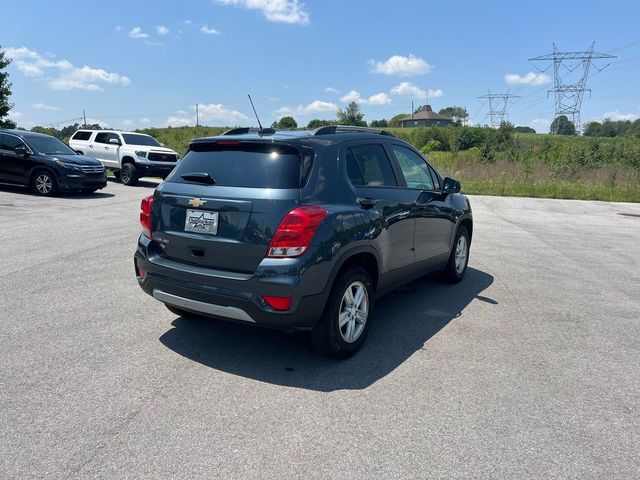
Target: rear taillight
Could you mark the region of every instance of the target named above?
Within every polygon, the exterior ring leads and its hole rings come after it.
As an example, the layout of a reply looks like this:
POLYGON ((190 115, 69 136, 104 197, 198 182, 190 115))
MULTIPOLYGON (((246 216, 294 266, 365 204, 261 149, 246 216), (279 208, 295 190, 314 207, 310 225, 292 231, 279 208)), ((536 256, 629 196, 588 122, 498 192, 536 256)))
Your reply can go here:
POLYGON ((322 208, 313 206, 306 206, 297 208, 291 211, 283 218, 274 234, 267 253, 268 257, 282 258, 285 257, 294 257, 302 255, 306 250, 310 244, 322 220, 328 215, 328 211, 322 208))
POLYGON ((141 203, 140 221, 142 228, 142 233, 149 238, 152 238, 151 227, 151 215, 153 204, 153 196, 150 196, 143 199, 141 203))

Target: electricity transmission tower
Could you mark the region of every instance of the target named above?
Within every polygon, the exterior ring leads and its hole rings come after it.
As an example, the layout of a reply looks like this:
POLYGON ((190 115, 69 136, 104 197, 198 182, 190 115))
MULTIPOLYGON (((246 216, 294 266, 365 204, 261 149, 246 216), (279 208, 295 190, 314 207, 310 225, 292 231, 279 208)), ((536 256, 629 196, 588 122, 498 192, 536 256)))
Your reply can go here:
POLYGON ((554 42, 552 53, 528 59, 533 62, 551 62, 545 69, 536 68, 543 73, 553 66, 554 78, 554 88, 548 91, 555 94, 555 118, 564 114, 572 120, 577 132, 581 132, 580 112, 585 90, 591 92, 587 85, 587 81, 591 65, 600 72, 610 64, 605 65, 601 68, 593 63, 593 59, 611 59, 617 56, 593 51, 595 41, 587 51, 559 52, 554 42), (577 76, 573 76, 573 83, 567 83, 563 78, 563 73, 568 74, 575 72, 577 76))
POLYGON ((496 94, 489 91, 487 95, 480 96, 479 99, 488 99, 489 110, 488 115, 490 125, 494 127, 499 127, 504 120, 508 117, 507 108, 511 99, 521 98, 519 96, 508 93, 496 94))

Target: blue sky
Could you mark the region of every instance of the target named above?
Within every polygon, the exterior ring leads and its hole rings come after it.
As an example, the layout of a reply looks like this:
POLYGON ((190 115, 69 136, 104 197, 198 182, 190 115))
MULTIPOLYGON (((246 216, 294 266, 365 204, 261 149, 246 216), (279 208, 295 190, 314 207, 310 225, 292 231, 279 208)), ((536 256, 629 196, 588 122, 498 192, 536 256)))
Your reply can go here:
POLYGON ((554 115, 553 96, 546 97, 550 79, 542 75, 527 58, 551 52, 554 41, 561 50, 583 50, 596 40, 596 50, 615 53, 619 57, 589 81, 593 95, 585 97, 581 119, 624 118, 634 119, 640 117, 640 33, 637 28, 640 1, 597 2, 565 2, 431 1, 247 0, 131 1, 87 2, 31 0, 27 3, 9 2, 4 6, 0 43, 15 60, 9 68, 13 85, 13 118, 22 126, 72 124, 86 110, 88 119, 122 129, 195 123, 195 105, 200 103, 201 123, 209 125, 255 125, 246 94, 251 93, 264 125, 288 113, 304 125, 312 118, 334 119, 336 109, 356 98, 369 121, 409 111, 412 100, 422 105, 426 91, 435 110, 451 105, 466 105, 473 123, 485 123, 488 106, 476 98, 489 90, 500 93, 508 90, 522 97, 509 106, 509 121, 545 132, 554 115))

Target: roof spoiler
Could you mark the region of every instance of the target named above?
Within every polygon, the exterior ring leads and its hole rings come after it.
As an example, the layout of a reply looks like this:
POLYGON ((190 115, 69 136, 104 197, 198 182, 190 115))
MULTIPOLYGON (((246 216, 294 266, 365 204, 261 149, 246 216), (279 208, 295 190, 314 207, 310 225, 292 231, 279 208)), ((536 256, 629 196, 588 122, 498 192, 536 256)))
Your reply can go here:
POLYGON ((259 129, 261 128, 247 127, 239 127, 241 128, 236 128, 226 131, 221 135, 241 135, 253 133, 257 133, 260 135, 271 135, 277 132, 272 128, 265 128, 259 129))
POLYGON ((339 125, 332 125, 320 127, 313 131, 312 135, 316 136, 321 135, 326 135, 338 133, 358 133, 379 134, 394 137, 396 136, 387 131, 379 129, 364 127, 355 126, 339 125))

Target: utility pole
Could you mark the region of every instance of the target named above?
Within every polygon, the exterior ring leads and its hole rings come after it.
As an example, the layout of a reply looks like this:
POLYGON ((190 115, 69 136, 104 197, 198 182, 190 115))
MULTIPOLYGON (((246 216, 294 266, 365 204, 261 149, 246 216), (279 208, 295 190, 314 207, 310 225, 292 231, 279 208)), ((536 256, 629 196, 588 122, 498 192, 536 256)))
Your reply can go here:
POLYGON ((411 106, 411 119, 413 122, 414 116, 414 102, 412 99, 411 106))
POLYGON ((545 69, 536 68, 543 73, 553 66, 554 76, 554 88, 547 92, 555 95, 555 118, 566 114, 572 121, 578 133, 582 130, 580 114, 583 97, 585 91, 591 92, 587 85, 590 68, 592 66, 600 72, 610 64, 599 67, 593 63, 593 59, 609 59, 616 58, 616 56, 604 53, 594 52, 595 41, 588 50, 563 52, 559 52, 554 42, 552 53, 528 59, 533 62, 551 62, 545 69), (578 72, 573 78, 573 82, 565 80, 574 71, 578 72), (566 70, 564 79, 562 74, 564 69, 566 70))
POLYGON ((196 127, 200 126, 199 125, 199 104, 196 104, 196 127))
POLYGON ((86 119, 86 114, 84 108, 83 111, 83 122, 84 122, 83 126, 86 127, 87 124, 86 119))
POLYGON ((499 127, 502 123, 508 117, 507 108, 511 99, 521 98, 519 96, 508 93, 510 92, 504 93, 496 94, 489 91, 487 95, 476 97, 480 99, 488 99, 489 111, 488 115, 490 125, 494 127, 499 127))

